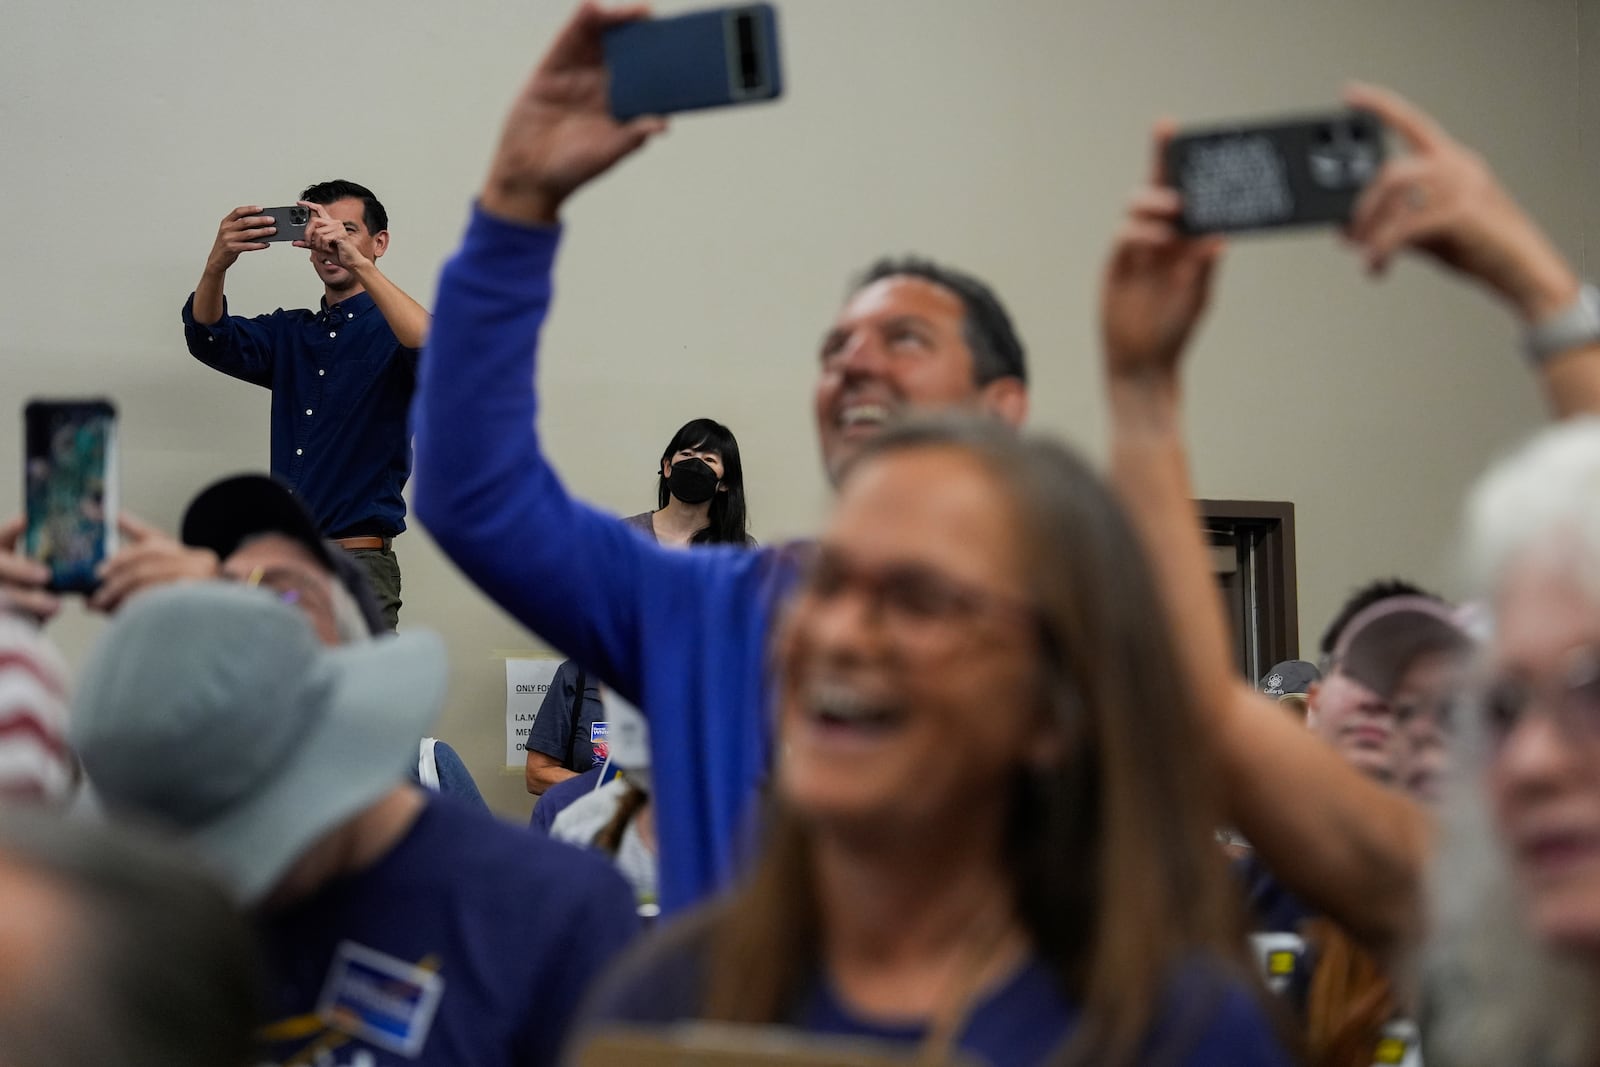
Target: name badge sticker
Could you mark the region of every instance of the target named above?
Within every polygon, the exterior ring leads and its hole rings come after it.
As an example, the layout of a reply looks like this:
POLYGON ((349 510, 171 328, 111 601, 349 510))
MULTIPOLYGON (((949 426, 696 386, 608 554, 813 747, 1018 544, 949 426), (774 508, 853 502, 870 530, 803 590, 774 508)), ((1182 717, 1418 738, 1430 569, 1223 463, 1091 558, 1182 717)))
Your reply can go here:
POLYGON ((604 721, 596 721, 591 724, 590 741, 593 745, 608 741, 609 723, 604 721))
POLYGON ((347 940, 337 947, 316 1011, 328 1026, 384 1049, 412 1058, 422 1050, 443 992, 444 981, 437 973, 347 940))
POLYGON ((1251 939, 1263 977, 1272 993, 1282 996, 1290 985, 1304 958, 1306 946, 1303 937, 1287 932, 1259 932, 1251 934, 1251 939))

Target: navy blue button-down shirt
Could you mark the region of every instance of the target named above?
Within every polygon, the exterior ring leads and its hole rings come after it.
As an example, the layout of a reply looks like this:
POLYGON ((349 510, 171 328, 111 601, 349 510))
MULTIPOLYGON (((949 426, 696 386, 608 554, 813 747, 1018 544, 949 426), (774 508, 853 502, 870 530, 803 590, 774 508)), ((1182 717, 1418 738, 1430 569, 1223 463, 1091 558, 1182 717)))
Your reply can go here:
POLYGON ((252 318, 225 315, 209 327, 194 321, 192 293, 182 312, 189 352, 211 368, 271 390, 271 473, 290 486, 327 536, 394 535, 405 529, 403 490, 412 466, 407 416, 416 381, 418 351, 401 345, 369 294, 363 293, 317 311, 281 309, 252 318))

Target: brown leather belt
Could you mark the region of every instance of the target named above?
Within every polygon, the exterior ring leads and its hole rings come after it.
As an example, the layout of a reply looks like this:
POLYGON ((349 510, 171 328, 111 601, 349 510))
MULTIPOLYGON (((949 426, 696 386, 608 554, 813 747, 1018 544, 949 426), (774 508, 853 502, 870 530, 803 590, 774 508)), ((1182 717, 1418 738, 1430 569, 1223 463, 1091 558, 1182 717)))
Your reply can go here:
POLYGON ((360 550, 388 550, 392 542, 390 538, 375 536, 354 536, 334 539, 334 542, 347 550, 353 551, 360 550))

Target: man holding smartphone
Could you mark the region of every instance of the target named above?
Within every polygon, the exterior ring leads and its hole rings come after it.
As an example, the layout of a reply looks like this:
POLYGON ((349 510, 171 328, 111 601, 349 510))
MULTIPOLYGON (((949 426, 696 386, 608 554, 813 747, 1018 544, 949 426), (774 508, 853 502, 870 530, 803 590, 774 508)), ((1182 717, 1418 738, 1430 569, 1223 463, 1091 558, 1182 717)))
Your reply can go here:
MULTIPOLYGON (((414 423, 418 449, 415 507, 442 550, 503 608, 641 710, 649 721, 656 825, 661 844, 661 905, 666 914, 713 893, 733 873, 772 754, 765 668, 770 624, 808 557, 803 546, 684 552, 652 544, 623 522, 571 499, 541 451, 536 428, 536 362, 539 334, 552 299, 551 277, 562 234, 559 211, 565 199, 665 128, 659 117, 617 122, 608 111, 603 45, 605 30, 645 16, 643 7, 607 11, 585 2, 565 27, 512 106, 496 157, 461 248, 443 270, 429 360, 421 368, 414 423)), ((1024 350, 1002 305, 981 281, 920 259, 884 261, 867 271, 826 334, 813 401, 823 462, 832 476, 899 411, 966 407, 1020 425, 1028 409, 1024 350)))
POLYGON ((268 248, 280 221, 253 204, 236 208, 222 220, 200 281, 182 312, 189 353, 216 370, 272 390, 271 470, 315 517, 321 533, 352 553, 367 572, 391 630, 397 623, 400 604, 400 573, 391 540, 405 529, 403 490, 412 467, 406 417, 415 385, 418 355, 429 329, 429 314, 376 267, 389 244, 386 210, 367 187, 337 179, 308 187, 299 202, 312 213, 298 247, 307 249, 324 293, 318 309, 279 310, 251 318, 229 315, 224 292, 225 276, 241 254, 268 248))

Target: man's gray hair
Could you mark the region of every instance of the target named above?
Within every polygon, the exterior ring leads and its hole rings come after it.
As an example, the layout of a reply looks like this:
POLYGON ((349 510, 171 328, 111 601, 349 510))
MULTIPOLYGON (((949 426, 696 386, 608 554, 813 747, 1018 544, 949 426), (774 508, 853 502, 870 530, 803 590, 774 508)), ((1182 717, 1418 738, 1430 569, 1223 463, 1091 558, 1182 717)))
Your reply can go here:
POLYGON ((57 888, 69 917, 49 973, 29 975, 23 996, 0 998, 0 1062, 9 1067, 56 1067, 89 1063, 100 1067, 244 1067, 255 1060, 251 1034, 261 1015, 261 979, 251 930, 220 887, 196 873, 197 862, 130 828, 91 825, 46 812, 0 807, 0 864, 20 869, 57 888))

